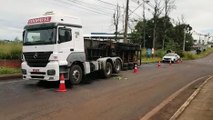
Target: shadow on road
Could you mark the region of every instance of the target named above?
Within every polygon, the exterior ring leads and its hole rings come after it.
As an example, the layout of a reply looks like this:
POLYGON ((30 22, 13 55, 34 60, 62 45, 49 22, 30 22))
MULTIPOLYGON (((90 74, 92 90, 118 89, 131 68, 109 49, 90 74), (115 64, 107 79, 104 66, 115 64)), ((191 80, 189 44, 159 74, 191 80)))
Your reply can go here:
MULTIPOLYGON (((52 88, 57 89, 59 86, 59 81, 45 81, 39 80, 41 81, 25 84, 25 87, 29 88, 33 88, 37 89, 35 88, 50 89, 52 88)), ((104 80, 111 79, 109 78, 103 78, 99 72, 96 72, 92 73, 88 75, 86 75, 83 79, 83 81, 78 85, 82 86, 92 84, 94 82, 96 82, 104 80)), ((65 82, 67 90, 68 89, 74 88, 73 87, 73 86, 69 80, 66 80, 65 82)), ((111 78, 116 77, 120 76, 116 74, 113 74, 111 77, 111 78)), ((75 86, 77 86, 76 84, 75 86)))

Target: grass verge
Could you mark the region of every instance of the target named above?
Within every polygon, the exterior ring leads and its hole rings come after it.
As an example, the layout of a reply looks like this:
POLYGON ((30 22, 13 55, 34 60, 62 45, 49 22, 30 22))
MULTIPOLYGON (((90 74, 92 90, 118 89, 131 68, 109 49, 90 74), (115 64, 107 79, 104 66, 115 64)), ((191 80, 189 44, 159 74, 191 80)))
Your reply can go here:
POLYGON ((142 58, 142 63, 153 63, 161 61, 162 58, 158 57, 149 57, 151 58, 144 57, 146 58, 142 58))
POLYGON ((186 60, 192 60, 202 58, 207 56, 212 53, 213 53, 213 48, 210 48, 206 50, 207 51, 202 52, 199 54, 193 54, 189 52, 184 52, 183 55, 184 56, 183 59, 186 60))
POLYGON ((0 67, 0 75, 13 74, 17 74, 21 72, 22 71, 18 68, 10 68, 4 67, 0 67))
POLYGON ((21 56, 22 44, 18 42, 7 42, 9 43, 5 42, 1 42, 0 40, 0 59, 19 59, 21 56))

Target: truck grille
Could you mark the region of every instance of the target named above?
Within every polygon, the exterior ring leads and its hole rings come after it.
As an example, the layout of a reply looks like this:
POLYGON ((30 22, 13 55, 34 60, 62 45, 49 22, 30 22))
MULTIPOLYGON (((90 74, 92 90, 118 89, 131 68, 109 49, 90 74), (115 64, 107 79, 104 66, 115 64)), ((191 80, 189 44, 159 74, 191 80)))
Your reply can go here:
POLYGON ((45 67, 49 61, 49 59, 50 55, 54 52, 26 52, 22 54, 24 55, 26 62, 27 60, 27 64, 31 67, 45 67))

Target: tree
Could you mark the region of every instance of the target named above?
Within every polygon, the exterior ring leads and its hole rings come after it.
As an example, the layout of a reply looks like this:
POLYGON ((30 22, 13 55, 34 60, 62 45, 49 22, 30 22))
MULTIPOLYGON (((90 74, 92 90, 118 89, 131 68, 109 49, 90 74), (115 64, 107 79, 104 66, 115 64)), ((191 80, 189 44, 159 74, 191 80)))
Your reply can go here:
POLYGON ((166 34, 168 30, 167 28, 166 30, 167 26, 167 22, 165 22, 169 20, 169 17, 168 16, 170 12, 174 9, 175 9, 175 0, 164 0, 165 4, 164 5, 165 14, 164 19, 164 26, 165 30, 164 28, 164 34, 162 44, 162 49, 166 49, 165 48, 166 34))
POLYGON ((14 41, 20 41, 20 40, 17 36, 16 38, 15 36, 14 41))
POLYGON ((117 3, 116 9, 113 15, 113 23, 115 27, 115 40, 117 40, 118 30, 119 23, 120 17, 120 7, 117 3))
POLYGON ((131 42, 134 43, 140 44, 141 46, 145 43, 142 42, 143 35, 143 31, 144 27, 143 21, 138 21, 138 22, 135 27, 135 28, 131 34, 131 42))
POLYGON ((157 21, 162 12, 163 9, 161 5, 161 1, 159 0, 154 0, 154 12, 152 13, 153 15, 154 28, 153 29, 153 43, 152 47, 155 48, 155 47, 157 36, 156 32, 158 31, 156 31, 157 27, 157 21))
MULTIPOLYGON (((144 31, 144 26, 143 21, 140 21, 136 24, 135 29, 132 33, 131 35, 132 39, 132 42, 142 44, 140 45, 144 45, 142 38, 143 39, 144 35, 145 37, 146 41, 145 45, 147 45, 144 47, 148 48, 152 48, 153 44, 153 34, 154 24, 153 19, 151 19, 146 21, 146 30, 145 36, 144 34, 143 29, 144 31)), ((162 45, 163 31, 165 29, 163 25, 164 21, 164 17, 160 17, 162 18, 157 18, 157 20, 156 20, 158 25, 156 27, 156 36, 158 36, 156 41, 156 45, 155 45, 157 49, 161 48, 162 45)), ((172 23, 171 23, 168 18, 167 24, 168 26, 167 30, 168 28, 169 30, 167 31, 171 31, 170 29, 172 29, 173 27, 172 23)), ((168 33, 169 35, 169 32, 168 33)))
MULTIPOLYGON (((184 36, 184 31, 187 27, 189 32, 185 33, 186 39, 186 50, 190 50, 193 44, 193 39, 191 33, 192 27, 189 25, 184 23, 184 24, 179 22, 176 26, 173 26, 169 17, 165 19, 164 17, 160 17, 162 18, 157 18, 156 35, 156 41, 155 48, 157 49, 161 49, 162 47, 162 40, 164 37, 164 31, 162 30, 166 29, 167 30, 165 40, 165 49, 170 49, 176 51, 182 51, 184 36), (164 27, 165 27, 163 23, 166 22, 167 25, 165 29, 164 27)), ((144 44, 142 40, 143 36, 144 36, 143 33, 144 26, 143 21, 138 21, 138 22, 136 25, 134 30, 131 35, 131 39, 133 43, 137 43, 142 45, 144 44)), ((152 48, 153 44, 152 42, 154 36, 152 36, 153 34, 154 24, 153 20, 154 18, 151 19, 146 21, 146 36, 145 34, 146 42, 146 48, 152 48)))
POLYGON ((186 45, 185 49, 186 51, 190 51, 192 48, 194 39, 193 38, 191 33, 187 33, 186 36, 186 45))
MULTIPOLYGON (((174 39, 177 44, 178 42, 178 45, 176 46, 178 50, 182 50, 184 39, 184 35, 186 35, 186 41, 189 41, 187 42, 192 43, 193 41, 192 34, 191 36, 190 32, 192 29, 192 27, 188 24, 182 23, 181 25, 181 23, 177 25, 174 27, 174 39), (185 31, 187 28, 188 30, 188 31, 186 34, 185 31)), ((187 44, 190 45, 191 45, 191 46, 186 47, 188 48, 192 48, 190 47, 193 45, 191 44, 187 44)))

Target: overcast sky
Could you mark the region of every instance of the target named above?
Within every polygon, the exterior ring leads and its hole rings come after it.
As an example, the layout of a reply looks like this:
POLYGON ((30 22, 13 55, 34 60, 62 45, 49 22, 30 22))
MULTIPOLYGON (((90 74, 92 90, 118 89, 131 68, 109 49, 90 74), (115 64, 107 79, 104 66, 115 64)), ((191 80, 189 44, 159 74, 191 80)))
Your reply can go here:
MULTIPOLYGON (((118 4, 125 7, 126 0, 1 0, 0 9, 0 39, 8 39, 12 40, 16 37, 21 39, 23 28, 27 22, 28 18, 37 17, 41 15, 47 11, 54 11, 58 13, 68 14, 69 15, 76 16, 82 19, 84 34, 88 34, 92 32, 103 32, 114 33, 114 28, 112 22, 112 16, 115 9, 115 6, 109 4, 115 4, 120 3, 118 4)), ((176 0, 176 9, 172 11, 170 15, 174 20, 180 19, 183 14, 186 22, 191 25, 196 32, 202 33, 206 34, 209 33, 213 36, 213 17, 212 13, 213 9, 213 0, 176 0)), ((130 21, 142 19, 142 7, 139 7, 130 17, 130 21)), ((150 6, 146 5, 146 17, 150 19, 152 9, 150 6), (150 11, 147 11, 149 7, 150 11)), ((133 10, 139 5, 134 1, 138 0, 130 0, 130 9, 133 10)), ((134 22, 130 22, 130 27, 134 29, 134 22)), ((122 30, 122 18, 121 20, 119 30, 122 30)), ((153 0, 150 0, 150 4, 154 5, 153 4, 153 0)), ((123 8, 120 9, 123 11, 123 8)))

